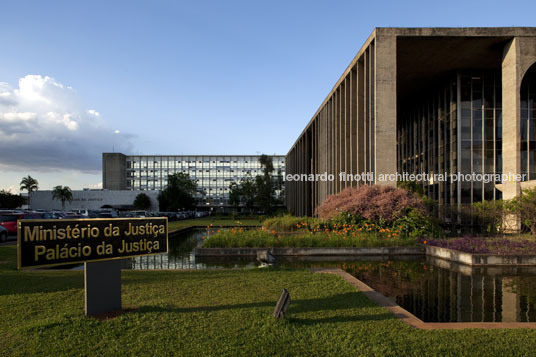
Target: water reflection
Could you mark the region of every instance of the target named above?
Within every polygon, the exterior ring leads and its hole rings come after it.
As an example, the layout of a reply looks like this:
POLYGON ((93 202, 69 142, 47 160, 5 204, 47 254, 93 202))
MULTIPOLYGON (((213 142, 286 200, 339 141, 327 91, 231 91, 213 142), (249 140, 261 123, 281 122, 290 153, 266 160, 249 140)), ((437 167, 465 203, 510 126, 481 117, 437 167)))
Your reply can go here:
POLYGON ((421 259, 419 261, 355 262, 340 264, 341 268, 347 271, 426 322, 536 322, 536 276, 533 270, 517 271, 517 275, 511 275, 511 269, 476 269, 469 274, 466 269, 451 270, 439 267, 432 262, 421 259))
POLYGON ((255 259, 249 259, 215 260, 196 258, 194 252, 195 248, 202 243, 202 237, 207 234, 205 229, 193 229, 173 237, 169 236, 168 245, 168 253, 156 255, 130 258, 122 260, 122 269, 143 270, 166 269, 176 270, 185 269, 242 268, 248 266, 255 266, 255 259))
MULTIPOLYGON (((475 268, 434 258, 419 256, 365 256, 361 257, 278 257, 276 266, 283 267, 305 268, 318 267, 338 267, 352 274, 415 315, 425 322, 536 322, 536 267, 497 267, 475 268)), ((194 248, 202 243, 202 236, 206 234, 205 229, 196 229, 169 239, 168 254, 123 259, 123 269, 145 270, 150 269, 200 269, 256 267, 255 257, 239 258, 212 257, 195 258, 194 248)))

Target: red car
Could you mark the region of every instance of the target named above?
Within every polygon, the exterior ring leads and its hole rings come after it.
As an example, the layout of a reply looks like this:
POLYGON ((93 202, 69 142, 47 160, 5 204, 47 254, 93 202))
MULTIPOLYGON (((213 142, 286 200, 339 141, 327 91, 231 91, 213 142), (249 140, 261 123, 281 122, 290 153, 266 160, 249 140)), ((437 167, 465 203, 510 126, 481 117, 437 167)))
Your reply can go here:
POLYGON ((20 219, 40 219, 42 215, 34 213, 10 213, 6 214, 0 214, 0 225, 7 229, 9 235, 13 235, 17 234, 17 221, 20 219))

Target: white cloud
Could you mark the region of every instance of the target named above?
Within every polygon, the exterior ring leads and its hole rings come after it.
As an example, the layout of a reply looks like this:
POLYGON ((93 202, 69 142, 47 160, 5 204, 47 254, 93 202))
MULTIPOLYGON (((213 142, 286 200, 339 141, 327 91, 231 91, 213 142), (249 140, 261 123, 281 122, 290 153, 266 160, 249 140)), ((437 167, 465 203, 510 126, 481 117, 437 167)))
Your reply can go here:
POLYGON ((103 187, 103 186, 102 182, 97 183, 99 184, 92 184, 88 185, 88 188, 91 189, 102 189, 103 187))
POLYGON ((89 109, 87 112, 92 115, 98 117, 100 116, 100 113, 97 111, 93 109, 89 109))
POLYGON ((51 77, 38 75, 27 75, 19 80, 18 88, 11 88, 6 82, 0 82, 0 167, 15 169, 27 168, 39 170, 70 169, 92 172, 101 170, 101 153, 114 150, 126 152, 131 151, 130 136, 110 129, 97 110, 84 108, 72 87, 61 84, 51 77))

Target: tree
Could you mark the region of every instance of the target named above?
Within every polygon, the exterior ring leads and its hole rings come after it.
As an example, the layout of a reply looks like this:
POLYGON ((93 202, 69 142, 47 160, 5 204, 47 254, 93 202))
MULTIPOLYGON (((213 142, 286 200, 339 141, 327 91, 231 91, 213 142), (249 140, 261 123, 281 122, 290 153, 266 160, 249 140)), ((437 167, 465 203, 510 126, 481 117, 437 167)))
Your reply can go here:
POLYGON ((229 203, 236 208, 241 205, 246 207, 249 213, 255 208, 257 193, 257 187, 256 180, 253 180, 249 174, 249 173, 241 179, 240 183, 232 182, 229 187, 230 191, 229 194, 229 203))
POLYGON ((474 212, 479 219, 481 224, 486 232, 491 234, 495 234, 497 233, 502 234, 504 231, 504 223, 506 215, 506 206, 504 201, 500 200, 494 200, 492 201, 486 201, 476 202, 472 204, 475 211, 474 212))
POLYGON ((63 186, 59 185, 53 188, 52 193, 52 198, 55 199, 60 200, 62 204, 62 210, 66 209, 65 208, 65 201, 72 202, 73 198, 71 189, 67 186, 63 186))
MULTIPOLYGON (((262 154, 259 161, 263 169, 263 175, 257 175, 253 180, 248 173, 239 183, 233 182, 229 187, 229 203, 237 208, 240 204, 246 207, 250 213, 256 206, 266 213, 272 212, 276 203, 275 194, 275 188, 281 189, 277 182, 275 182, 272 174, 274 170, 273 161, 272 157, 262 154)), ((280 171, 277 176, 280 177, 280 171)))
POLYGON ((275 203, 274 194, 274 185, 272 180, 271 175, 264 175, 262 176, 258 175, 255 180, 256 192, 256 201, 257 205, 263 212, 267 213, 271 212, 275 203))
POLYGON ((195 196, 197 189, 196 183, 191 179, 188 174, 182 173, 176 173, 168 176, 168 186, 160 193, 158 197, 160 209, 162 211, 172 211, 176 212, 180 209, 190 209, 195 208, 196 203, 195 196))
POLYGON ((251 213, 254 207, 256 202, 257 189, 256 182, 249 176, 247 176, 241 180, 241 186, 243 203, 249 212, 251 213))
POLYGON ((30 200, 31 192, 39 190, 38 189, 38 181, 30 176, 29 174, 27 177, 23 177, 20 183, 20 191, 27 190, 28 194, 28 204, 30 204, 30 200))
POLYGON ((235 209, 239 207, 241 203, 242 194, 242 190, 240 185, 236 182, 232 182, 229 186, 229 203, 230 205, 235 207, 235 209))
POLYGON ((25 201, 23 196, 12 194, 11 192, 3 190, 0 190, 0 208, 13 209, 17 208, 23 205, 25 201))
POLYGON ((276 202, 274 195, 275 193, 275 187, 274 182, 272 177, 272 173, 274 170, 273 162, 273 158, 264 154, 258 159, 263 169, 263 176, 258 175, 255 180, 256 190, 256 202, 259 208, 266 213, 272 212, 276 202))
POLYGON ((536 235, 536 187, 524 190, 523 190, 521 195, 518 196, 511 200, 510 206, 510 210, 516 215, 520 218, 521 223, 529 227, 532 235, 536 235))
POLYGON ((141 210, 145 210, 150 209, 152 205, 150 199, 148 195, 144 193, 139 193, 136 197, 133 203, 133 206, 137 209, 141 210))
POLYGON ((274 170, 273 161, 272 157, 268 156, 269 155, 262 154, 259 159, 259 161, 261 165, 263 168, 263 172, 265 176, 270 175, 274 170))

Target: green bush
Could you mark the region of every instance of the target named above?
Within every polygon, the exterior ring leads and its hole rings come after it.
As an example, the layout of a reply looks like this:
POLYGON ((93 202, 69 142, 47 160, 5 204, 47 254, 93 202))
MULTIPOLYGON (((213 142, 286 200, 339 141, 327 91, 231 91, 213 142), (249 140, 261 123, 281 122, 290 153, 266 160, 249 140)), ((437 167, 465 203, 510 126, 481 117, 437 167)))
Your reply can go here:
POLYGON ((328 226, 333 229, 340 226, 349 225, 355 225, 360 224, 366 221, 363 217, 350 214, 346 212, 342 212, 337 215, 328 221, 327 222, 328 226))
POLYGON ((504 232, 504 219, 507 213, 507 206, 503 200, 494 200, 492 201, 473 202, 472 209, 473 207, 472 214, 477 218, 483 232, 491 234, 500 234, 504 232))
POLYGON ((524 225, 529 228, 532 235, 536 235, 536 187, 523 190, 521 195, 519 195, 513 199, 510 203, 509 208, 514 214, 516 214, 523 224, 524 225))
POLYGON ((297 217, 287 214, 280 217, 275 217, 267 219, 263 222, 263 227, 269 230, 274 230, 278 232, 292 232, 302 230, 311 230, 318 229, 322 223, 319 219, 311 217, 297 217))
POLYGON ((392 228, 398 231, 403 235, 413 239, 424 238, 438 238, 444 235, 437 221, 430 217, 426 217, 416 210, 411 210, 407 215, 400 217, 392 223, 392 228))
POLYGON ((264 229, 254 230, 233 229, 213 231, 204 241, 203 247, 208 248, 265 247, 372 247, 399 246, 410 246, 416 244, 416 240, 401 235, 388 229, 377 231, 372 228, 364 230, 355 226, 352 229, 347 226, 339 231, 303 232, 297 232, 293 234, 282 235, 274 231, 268 231, 264 229))

